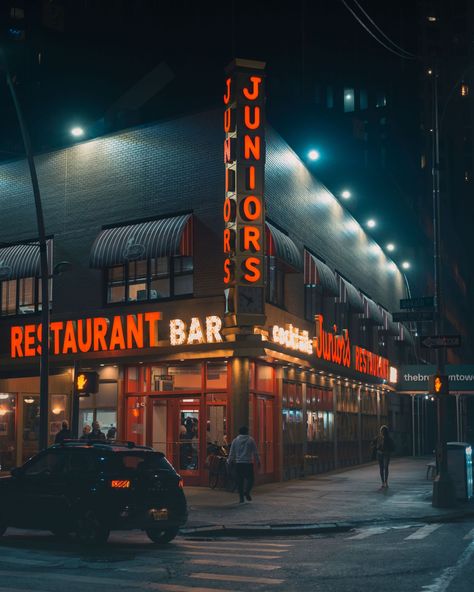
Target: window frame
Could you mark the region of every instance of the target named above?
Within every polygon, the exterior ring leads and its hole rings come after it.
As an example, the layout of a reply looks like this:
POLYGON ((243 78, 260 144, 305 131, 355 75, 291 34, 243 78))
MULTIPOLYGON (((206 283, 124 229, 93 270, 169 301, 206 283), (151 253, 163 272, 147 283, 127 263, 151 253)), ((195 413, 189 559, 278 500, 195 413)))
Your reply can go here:
POLYGON ((106 306, 127 305, 132 304, 167 301, 172 299, 187 298, 194 296, 194 257, 187 255, 177 255, 160 258, 150 258, 127 262, 120 265, 114 265, 103 269, 104 302, 106 306), (142 282, 136 281, 136 276, 131 277, 130 270, 130 266, 138 264, 142 262, 146 262, 146 274, 143 282, 146 286, 146 298, 140 298, 130 299, 130 287, 142 282), (123 300, 111 301, 109 296, 110 290, 114 285, 109 282, 110 270, 118 268, 123 268, 123 281, 115 286, 124 288, 123 300), (163 297, 150 298, 153 282, 159 279, 168 279, 168 295, 163 297), (190 292, 176 294, 175 285, 175 280, 180 277, 191 277, 192 283, 190 292), (167 272, 163 275, 155 274, 151 273, 154 267, 153 262, 157 259, 166 259, 167 263, 167 272), (176 270, 176 262, 189 259, 191 263, 190 271, 183 270, 183 266, 181 264, 181 270, 176 270))
MULTIPOLYGON (((37 314, 42 311, 41 292, 41 278, 36 276, 27 276, 29 277, 15 278, 0 281, 0 318, 13 317, 19 316, 22 317, 37 314), (28 311, 24 311, 20 310, 20 307, 29 306, 24 304, 20 304, 20 295, 22 292, 20 288, 22 282, 26 282, 28 280, 33 280, 33 295, 31 305, 34 310, 28 311), (4 291, 7 284, 15 284, 15 305, 14 312, 5 312, 3 307, 4 291)), ((49 299, 49 308, 51 311, 52 305, 52 277, 50 274, 48 278, 49 285, 48 289, 49 299)))

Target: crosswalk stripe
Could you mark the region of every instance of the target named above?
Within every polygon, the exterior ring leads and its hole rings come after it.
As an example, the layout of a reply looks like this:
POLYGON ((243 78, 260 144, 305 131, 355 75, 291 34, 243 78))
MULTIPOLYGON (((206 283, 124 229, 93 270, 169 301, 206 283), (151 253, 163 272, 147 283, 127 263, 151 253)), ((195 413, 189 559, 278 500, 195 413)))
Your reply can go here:
POLYGON ((243 576, 224 574, 215 574, 209 573, 199 572, 197 573, 193 573, 188 577, 199 579, 203 579, 210 580, 248 583, 257 584, 277 585, 282 583, 286 580, 281 579, 247 576, 243 576))
POLYGON ((213 588, 188 586, 184 585, 170 584, 157 584, 156 590, 159 592, 233 592, 227 589, 213 588))
POLYGON ((359 540, 366 539, 372 536, 386 532, 388 530, 387 527, 376 527, 372 528, 368 528, 364 530, 353 536, 347 537, 347 540, 359 540))
MULTIPOLYGON (((224 545, 199 545, 187 543, 178 545, 181 547, 193 549, 223 550, 224 545)), ((275 553, 284 553, 288 550, 284 549, 279 549, 259 547, 258 549, 253 549, 254 553, 266 552, 275 553)), ((234 552, 240 552, 240 549, 231 550, 233 549, 225 544, 225 548, 234 555, 234 552)), ((252 550, 249 546, 246 550, 252 550)))
MULTIPOLYGON (((218 567, 242 567, 242 563, 237 561, 227 560, 203 559, 191 559, 190 562, 191 564, 200 565, 210 565, 218 567)), ((245 568, 250 569, 266 571, 271 571, 281 569, 281 566, 277 565, 264 563, 260 564, 255 564, 245 563, 245 568)))
POLYGON ((474 539, 474 528, 462 538, 465 540, 469 540, 474 539))
POLYGON ((405 538, 405 540, 421 540, 425 538, 431 534, 436 530, 442 526, 442 524, 428 524, 418 529, 412 534, 405 538))
MULTIPOLYGON (((187 555, 202 555, 214 557, 220 557, 229 558, 229 552, 220 552, 212 551, 208 552, 204 550, 202 551, 185 551, 187 555)), ((236 554, 238 553, 232 553, 232 557, 247 558, 252 558, 250 559, 256 558, 254 554, 243 553, 236 554)), ((281 556, 275 555, 259 555, 258 558, 261 559, 269 559, 273 560, 277 559, 281 559, 281 556)))
MULTIPOLYGON (((233 546, 258 547, 262 546, 265 547, 271 547, 287 549, 292 547, 295 545, 289 544, 278 543, 264 542, 248 542, 238 541, 226 539, 222 539, 222 541, 226 546, 233 546)), ((213 544, 217 542, 216 540, 208 541, 202 541, 195 539, 186 539, 190 542, 195 543, 209 544, 213 544)))

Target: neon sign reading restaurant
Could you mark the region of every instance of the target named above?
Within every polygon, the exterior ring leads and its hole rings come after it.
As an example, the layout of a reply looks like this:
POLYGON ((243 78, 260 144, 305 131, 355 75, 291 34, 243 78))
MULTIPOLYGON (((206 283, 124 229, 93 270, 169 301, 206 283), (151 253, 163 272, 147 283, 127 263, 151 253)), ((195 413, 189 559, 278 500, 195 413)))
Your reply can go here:
MULTIPOLYGON (((65 355, 95 352, 120 351, 158 347, 164 344, 159 342, 158 323, 162 318, 162 312, 152 311, 142 313, 118 315, 109 318, 103 317, 93 317, 75 320, 55 321, 50 322, 50 354, 55 355, 65 355)), ((170 346, 223 342, 220 331, 222 324, 220 317, 212 315, 206 317, 204 322, 197 317, 192 317, 189 324, 181 319, 172 319, 169 323, 170 346)), ((20 326, 12 326, 10 330, 10 358, 27 358, 41 355, 41 346, 42 324, 27 324, 20 326)))
MULTIPOLYGON (((309 354, 313 354, 318 358, 349 368, 352 362, 351 349, 348 330, 343 330, 341 334, 337 334, 337 327, 333 326, 333 332, 326 331, 323 327, 323 315, 315 315, 315 339, 310 339, 308 331, 299 329, 290 324, 284 328, 274 325, 271 331, 272 341, 287 348, 309 354)), ((355 370, 361 373, 370 375, 391 382, 391 371, 389 360, 358 346, 354 346, 355 370)))

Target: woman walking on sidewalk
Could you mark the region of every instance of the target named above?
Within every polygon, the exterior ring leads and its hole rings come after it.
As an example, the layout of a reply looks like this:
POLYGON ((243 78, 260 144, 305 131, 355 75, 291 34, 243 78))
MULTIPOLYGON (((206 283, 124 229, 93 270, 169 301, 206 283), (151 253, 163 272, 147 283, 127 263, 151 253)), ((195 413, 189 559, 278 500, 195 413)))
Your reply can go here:
POLYGON ((388 488, 388 484, 389 466, 391 455, 394 451, 395 447, 393 439, 390 437, 388 427, 384 425, 381 426, 379 435, 374 440, 372 444, 379 464, 380 474, 382 484, 381 489, 388 488))

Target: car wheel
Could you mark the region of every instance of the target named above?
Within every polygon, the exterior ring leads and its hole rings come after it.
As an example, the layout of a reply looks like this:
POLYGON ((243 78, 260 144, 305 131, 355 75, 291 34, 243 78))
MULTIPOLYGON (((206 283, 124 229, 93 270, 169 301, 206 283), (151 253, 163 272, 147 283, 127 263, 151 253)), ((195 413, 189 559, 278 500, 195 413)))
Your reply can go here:
POLYGON ((165 544, 169 542, 175 538, 179 530, 176 526, 172 528, 168 528, 162 529, 158 528, 148 529, 145 531, 148 537, 155 543, 161 544, 165 544))
POLYGON ((76 527, 76 536, 78 541, 82 544, 89 545, 105 543, 109 536, 110 532, 99 519, 93 511, 86 511, 81 514, 77 520, 76 527))

